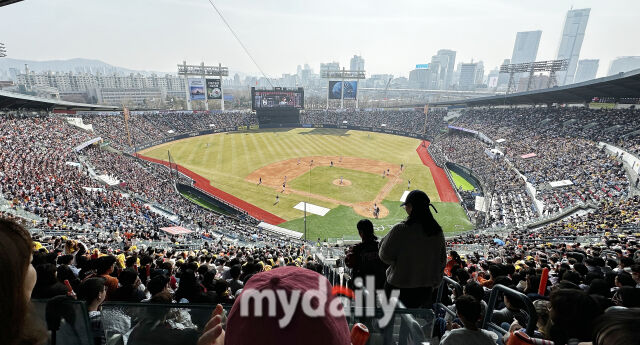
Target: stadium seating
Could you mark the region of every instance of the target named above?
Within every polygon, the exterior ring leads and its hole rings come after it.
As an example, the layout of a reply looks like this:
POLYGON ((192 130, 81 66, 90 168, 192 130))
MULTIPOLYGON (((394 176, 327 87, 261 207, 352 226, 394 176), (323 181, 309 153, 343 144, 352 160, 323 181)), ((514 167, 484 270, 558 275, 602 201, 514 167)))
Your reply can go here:
MULTIPOLYGON (((638 155, 638 112, 634 110, 591 110, 580 108, 515 108, 511 109, 470 109, 446 123, 446 112, 436 111, 427 120, 432 155, 438 164, 453 163, 466 168, 479 180, 490 211, 483 228, 447 238, 447 246, 462 255, 449 257, 447 279, 438 292, 434 317, 419 311, 399 312, 393 327, 370 330, 379 343, 420 341, 441 337, 461 287, 474 281, 485 288, 482 299, 488 305, 482 326, 502 335, 511 335, 492 315, 507 315, 527 329, 527 335, 557 340, 563 338, 541 333, 534 301, 578 298, 589 293, 599 314, 608 307, 638 308, 639 273, 640 199, 633 177, 617 156, 599 148, 598 141, 612 144, 638 155), (522 301, 515 308, 500 299, 504 293, 522 301), (550 272, 548 283, 539 288, 545 267, 550 272), (473 134, 445 128, 448 124, 472 130, 473 134), (571 184, 552 187, 551 182, 569 180, 571 184)), ((250 113, 188 114, 177 112, 157 113, 135 113, 131 115, 132 144, 128 140, 120 114, 83 115, 84 123, 92 124, 95 132, 90 134, 55 115, 14 113, 0 117, 0 183, 0 216, 15 219, 31 229, 37 246, 33 266, 57 265, 57 284, 68 278, 81 280, 94 274, 101 257, 112 255, 117 262, 113 277, 122 277, 123 270, 135 270, 142 281, 144 297, 152 297, 148 289, 154 277, 165 276, 174 292, 187 285, 193 274, 195 290, 183 295, 186 302, 207 302, 202 312, 194 305, 129 305, 117 300, 106 303, 102 313, 105 338, 121 339, 133 327, 121 329, 117 322, 126 313, 131 319, 143 315, 170 315, 181 322, 166 322, 173 329, 186 325, 197 333, 216 302, 231 306, 242 284, 257 273, 292 264, 326 274, 333 285, 350 286, 350 271, 344 267, 344 250, 316 247, 258 227, 254 218, 221 216, 201 208, 178 196, 173 186, 173 178, 188 185, 192 182, 184 176, 175 176, 166 167, 143 161, 129 155, 134 146, 209 127, 246 126, 257 122, 250 113), (160 228, 180 224, 197 232, 179 238, 162 232, 160 228), (74 147, 98 135, 108 139, 111 147, 91 146, 75 152, 74 147), (115 185, 100 183, 96 176, 107 176, 115 185)), ((425 115, 417 110, 377 111, 317 111, 303 113, 301 122, 315 124, 353 124, 391 128, 412 133, 423 133, 425 115)), ((466 206, 469 210, 473 195, 463 193, 466 206)), ((350 324, 372 320, 349 318, 350 324)), ((595 318, 581 319, 590 327, 595 318)), ((46 287, 37 286, 38 291, 55 291, 46 287)))

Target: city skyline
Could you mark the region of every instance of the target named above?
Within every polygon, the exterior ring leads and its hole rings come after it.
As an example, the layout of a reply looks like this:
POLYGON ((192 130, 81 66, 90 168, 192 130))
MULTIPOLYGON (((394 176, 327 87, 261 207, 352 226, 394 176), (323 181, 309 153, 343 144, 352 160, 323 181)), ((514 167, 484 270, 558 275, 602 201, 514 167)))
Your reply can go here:
MULTIPOLYGON (((543 32, 537 60, 554 59, 557 54, 568 5, 544 1, 534 7, 503 1, 468 2, 423 4, 419 2, 405 1, 392 5, 381 1, 363 2, 350 2, 339 15, 316 15, 319 6, 331 6, 332 0, 325 4, 309 3, 301 4, 288 0, 279 1, 281 11, 274 11, 272 6, 241 0, 236 2, 218 1, 217 5, 263 70, 272 78, 295 73, 297 65, 309 64, 317 74, 321 63, 335 61, 346 67, 354 54, 365 58, 367 74, 389 74, 406 77, 416 64, 428 62, 441 48, 456 51, 458 62, 483 61, 487 72, 511 56, 515 32, 538 30, 543 32), (337 23, 352 22, 347 31, 336 31, 337 23), (429 7, 428 13, 418 15, 421 7, 429 7)), ((109 3, 87 4, 74 0, 59 0, 54 5, 42 0, 30 0, 0 8, 0 40, 6 44, 8 54, 11 58, 36 60, 65 59, 78 57, 101 60, 116 66, 137 70, 154 70, 175 74, 175 67, 180 61, 216 63, 220 61, 234 71, 258 76, 258 71, 213 10, 207 1, 191 0, 178 1, 170 0, 149 1, 126 2, 118 0, 109 3), (74 17, 72 21, 59 21, 62 15, 74 17), (140 14, 156 20, 139 21, 140 14), (193 32, 201 32, 200 36, 193 38, 193 32)), ((599 59, 601 65, 597 77, 604 76, 611 61, 619 56, 640 55, 640 48, 625 41, 624 32, 638 32, 640 28, 633 13, 640 11, 640 4, 628 0, 606 5, 590 0, 574 1, 574 8, 592 8, 580 59, 599 59)))

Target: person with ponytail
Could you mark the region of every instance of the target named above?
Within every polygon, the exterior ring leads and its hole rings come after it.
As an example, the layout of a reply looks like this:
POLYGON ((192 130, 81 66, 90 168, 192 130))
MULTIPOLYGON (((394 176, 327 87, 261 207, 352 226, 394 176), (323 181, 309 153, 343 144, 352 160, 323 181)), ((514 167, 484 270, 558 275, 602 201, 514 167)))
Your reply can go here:
POLYGON ((386 236, 381 240, 379 254, 382 261, 389 265, 386 274, 385 291, 389 294, 396 289, 400 291, 400 301, 408 308, 432 308, 431 294, 441 283, 446 263, 446 248, 444 235, 441 227, 434 218, 430 208, 437 212, 426 193, 419 190, 413 190, 407 196, 406 201, 402 204, 408 215, 406 220, 394 226, 386 236))

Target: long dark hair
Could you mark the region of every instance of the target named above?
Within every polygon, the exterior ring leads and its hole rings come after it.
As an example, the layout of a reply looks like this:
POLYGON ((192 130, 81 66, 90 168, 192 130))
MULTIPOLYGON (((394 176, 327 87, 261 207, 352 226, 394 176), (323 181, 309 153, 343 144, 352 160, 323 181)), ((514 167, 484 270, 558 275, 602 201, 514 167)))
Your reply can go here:
POLYGON ((357 228, 362 238, 363 242, 373 242, 377 241, 377 237, 374 233, 374 229, 373 225, 371 221, 367 219, 361 219, 357 224, 357 228))
POLYGON ((0 333, 6 344, 10 345, 23 344, 41 344, 47 341, 47 335, 44 325, 37 322, 28 300, 30 296, 25 296, 25 279, 30 264, 30 257, 33 245, 30 235, 22 226, 10 220, 0 218, 0 278, 0 326, 0 333))
POLYGON ((422 229, 427 236, 434 236, 442 234, 442 227, 438 223, 429 209, 429 206, 423 207, 417 207, 412 205, 411 214, 407 218, 404 224, 411 225, 417 223, 422 227, 422 229))
POLYGON ((202 295, 202 291, 200 286, 197 281, 194 271, 190 269, 188 269, 181 274, 179 286, 174 296, 175 300, 178 301, 183 298, 187 299, 192 303, 202 295))
POLYGON ((408 216, 405 222, 406 225, 411 225, 415 223, 420 225, 427 236, 434 236, 442 234, 443 230, 433 216, 429 207, 432 205, 428 196, 423 192, 419 190, 415 190, 410 192, 406 199, 406 203, 411 205, 411 212, 408 216))
POLYGON ((438 222, 437 222, 428 208, 424 209, 427 211, 420 211, 413 208, 411 213, 408 217, 405 223, 408 225, 412 225, 414 223, 420 224, 424 232, 429 236, 435 236, 443 233, 442 229, 438 222))

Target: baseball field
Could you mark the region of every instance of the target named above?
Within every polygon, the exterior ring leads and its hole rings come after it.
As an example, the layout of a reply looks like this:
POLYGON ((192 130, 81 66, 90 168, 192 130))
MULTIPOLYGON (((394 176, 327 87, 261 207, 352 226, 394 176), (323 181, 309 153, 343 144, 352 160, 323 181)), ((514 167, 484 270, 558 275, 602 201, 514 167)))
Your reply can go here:
POLYGON ((139 153, 145 156, 166 161, 169 153, 176 163, 209 180, 212 186, 286 220, 278 226, 300 231, 304 228, 303 211, 293 208, 301 202, 308 202, 308 211, 328 209, 328 213, 322 215, 307 213, 307 231, 309 239, 358 235, 354 225, 364 217, 370 218, 381 235, 387 232, 391 226, 405 218, 406 214, 400 206, 400 198, 408 189, 422 189, 428 194, 438 210, 436 217, 447 233, 471 229, 463 210, 457 202, 441 202, 439 192, 429 168, 424 165, 416 150, 422 141, 416 139, 386 134, 337 129, 309 128, 259 130, 215 134, 184 139, 150 148, 139 153), (379 210, 377 220, 373 214, 376 206, 379 210))

